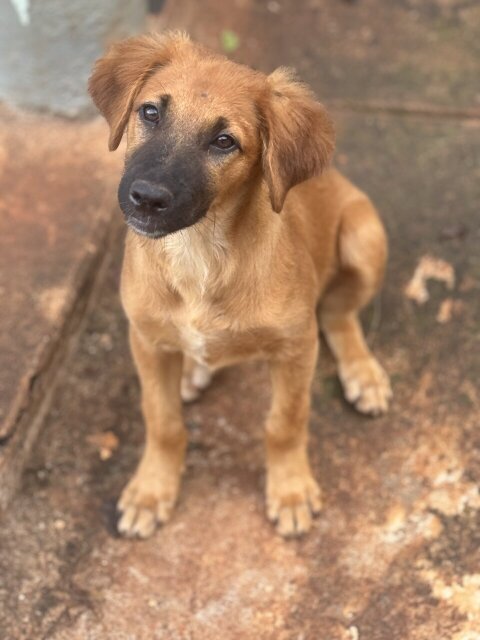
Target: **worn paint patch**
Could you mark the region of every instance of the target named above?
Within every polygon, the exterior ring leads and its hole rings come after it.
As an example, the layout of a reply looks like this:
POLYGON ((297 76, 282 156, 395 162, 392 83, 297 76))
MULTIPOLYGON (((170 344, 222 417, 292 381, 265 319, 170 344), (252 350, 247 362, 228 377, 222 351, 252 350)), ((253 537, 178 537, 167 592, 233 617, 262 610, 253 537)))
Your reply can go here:
POLYGON ((19 18, 20 22, 23 26, 28 26, 30 22, 30 0, 10 0, 19 18))

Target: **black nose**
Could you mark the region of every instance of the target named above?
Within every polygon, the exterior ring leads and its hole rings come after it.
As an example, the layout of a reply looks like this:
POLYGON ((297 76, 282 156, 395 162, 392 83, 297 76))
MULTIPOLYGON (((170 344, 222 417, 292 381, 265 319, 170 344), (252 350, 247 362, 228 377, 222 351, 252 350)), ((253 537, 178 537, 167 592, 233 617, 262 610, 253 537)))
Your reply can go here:
POLYGON ((131 184, 129 195, 130 200, 137 210, 153 213, 157 212, 159 213, 164 212, 170 208, 173 200, 173 195, 169 190, 161 185, 144 180, 137 179, 131 184))

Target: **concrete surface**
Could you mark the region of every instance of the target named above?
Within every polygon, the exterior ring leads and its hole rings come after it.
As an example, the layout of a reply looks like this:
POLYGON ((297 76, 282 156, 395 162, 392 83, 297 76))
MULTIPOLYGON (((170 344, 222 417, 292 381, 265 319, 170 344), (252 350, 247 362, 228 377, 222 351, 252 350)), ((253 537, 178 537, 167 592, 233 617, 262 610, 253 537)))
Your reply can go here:
POLYGON ((107 243, 107 231, 114 211, 116 178, 121 166, 121 158, 109 155, 103 142, 107 126, 98 120, 91 123, 70 123, 45 116, 35 116, 3 106, 0 110, 0 423, 0 507, 4 507, 14 490, 39 428, 41 415, 51 392, 58 365, 81 316, 87 293, 107 243))
MULTIPOLYGON (((480 494, 479 386, 480 352, 479 166, 480 122, 470 110, 477 108, 468 70, 458 60, 457 74, 433 76, 445 99, 431 96, 422 84, 400 75, 372 91, 370 84, 345 80, 345 86, 314 81, 317 92, 333 103, 337 96, 356 99, 356 113, 345 106, 333 112, 338 126, 337 165, 369 192, 381 211, 390 236, 391 256, 384 294, 363 314, 368 339, 392 377, 395 397, 391 413, 375 421, 360 417, 343 402, 327 348, 323 349, 314 386, 311 449, 314 471, 325 493, 325 507, 309 537, 288 543, 277 537, 264 516, 262 422, 270 399, 267 372, 262 364, 248 364, 222 372, 201 401, 185 410, 191 438, 179 506, 171 522, 145 543, 116 538, 114 502, 138 460, 143 440, 136 379, 126 344, 126 329, 117 294, 121 246, 102 281, 77 349, 65 366, 41 438, 29 462, 21 491, 3 518, 0 535, 0 637, 9 640, 152 640, 480 640, 480 494), (435 281, 428 283, 430 298, 421 306, 406 297, 405 288, 425 255, 441 259, 455 271, 452 290, 435 281), (370 103, 372 95, 385 101, 401 96, 400 108, 419 94, 432 113, 395 115, 370 103)), ((186 0, 166 7, 170 25, 185 26, 207 41, 234 27, 244 43, 257 28, 263 37, 256 64, 265 68, 299 50, 295 63, 324 70, 337 55, 322 38, 310 45, 319 24, 291 12, 289 22, 275 18, 292 3, 235 3, 238 13, 222 11, 225 4, 206 0, 200 14, 195 3, 186 0), (303 19, 305 31, 285 27, 303 19), (261 22, 265 9, 273 14, 269 22, 261 22)), ((408 12, 418 10, 424 35, 431 32, 438 13, 475 9, 472 2, 391 2, 390 14, 381 2, 332 2, 320 6, 335 19, 338 31, 363 20, 383 20, 381 49, 370 60, 369 69, 394 67, 399 56, 407 56, 416 70, 437 69, 441 47, 427 52, 430 44, 417 33, 417 50, 388 48, 387 28, 409 29, 408 12)), ((454 28, 453 40, 459 56, 475 59, 475 45, 454 28)), ((347 37, 340 65, 354 64, 356 50, 347 37)), ((299 15, 317 3, 295 3, 299 15)), ((254 54, 239 48, 236 57, 254 54)))
POLYGON ((246 0, 189 2, 184 0, 167 2, 164 12, 151 24, 185 29, 195 37, 215 48, 220 48, 223 30, 231 30, 239 36, 238 47, 231 56, 235 59, 266 71, 280 65, 295 66, 303 79, 312 84, 324 101, 360 108, 378 108, 480 115, 480 41, 478 34, 480 19, 480 5, 477 0, 332 0, 246 0))
POLYGON ((138 32, 144 28, 146 12, 146 3, 138 0, 76 0, 72 3, 61 0, 2 0, 0 7, 0 99, 16 104, 70 116, 75 116, 93 111, 86 87, 92 64, 102 53, 108 43, 138 32))

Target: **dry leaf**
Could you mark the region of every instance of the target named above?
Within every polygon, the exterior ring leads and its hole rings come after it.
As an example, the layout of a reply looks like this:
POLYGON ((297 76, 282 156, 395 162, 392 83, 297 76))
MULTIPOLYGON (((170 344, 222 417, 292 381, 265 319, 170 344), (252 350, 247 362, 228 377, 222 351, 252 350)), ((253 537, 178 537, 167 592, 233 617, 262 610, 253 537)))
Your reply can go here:
POLYGON ((464 303, 460 300, 455 300, 451 298, 446 298, 441 304, 438 312, 436 318, 437 322, 444 324, 450 321, 454 317, 458 317, 463 312, 464 308, 464 303))
POLYGON ((477 288, 477 283, 475 279, 469 275, 465 275, 459 287, 460 292, 465 293, 467 293, 477 288))
POLYGON ((119 441, 116 435, 110 431, 109 431, 92 434, 87 437, 87 441, 98 449, 101 460, 106 460, 110 458, 115 450, 118 449, 119 441))
POLYGON ((444 260, 427 255, 425 255, 420 260, 416 268, 412 278, 405 288, 405 295, 419 304, 425 303, 429 298, 429 294, 427 288, 427 282, 431 279, 437 280, 445 283, 448 289, 453 289, 455 282, 455 274, 452 265, 444 260))
POLYGON ((447 297, 441 304, 438 312, 436 318, 437 322, 444 324, 451 320, 453 311, 453 299, 447 297))
POLYGON ((417 389, 413 396, 411 401, 414 406, 422 407, 429 403, 429 398, 434 384, 434 380, 433 375, 430 371, 425 371, 421 376, 418 384, 417 389))

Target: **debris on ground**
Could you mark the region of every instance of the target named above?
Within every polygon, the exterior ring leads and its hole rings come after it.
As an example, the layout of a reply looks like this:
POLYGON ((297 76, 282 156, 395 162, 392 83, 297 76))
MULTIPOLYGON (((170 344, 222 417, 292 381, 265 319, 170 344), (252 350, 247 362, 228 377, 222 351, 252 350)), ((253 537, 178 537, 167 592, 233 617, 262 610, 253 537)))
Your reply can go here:
POLYGON ((461 315, 464 309, 464 305, 463 301, 450 298, 446 298, 441 304, 436 317, 437 322, 441 324, 445 324, 450 321, 453 317, 457 317, 461 315))
POLYGON ((467 236, 468 232, 468 228, 465 224, 459 223, 453 223, 455 224, 448 225, 442 228, 439 234, 439 238, 441 241, 458 240, 462 240, 467 236))
POLYGON ((233 53, 238 49, 240 42, 239 36, 235 32, 231 30, 223 30, 221 34, 221 43, 223 51, 228 54, 233 53))
POLYGON ((107 431, 89 435, 87 438, 87 442, 97 448, 101 460, 108 460, 112 456, 114 451, 118 448, 119 442, 117 436, 111 431, 107 431))
POLYGON ((352 626, 347 630, 349 631, 351 640, 359 640, 359 634, 358 629, 356 626, 352 626))
POLYGON ((429 295, 427 287, 428 280, 436 280, 445 283, 447 289, 452 290, 455 283, 455 274, 453 266, 445 260, 428 255, 424 255, 420 260, 411 279, 404 290, 406 296, 420 305, 425 303, 429 299, 429 295))

